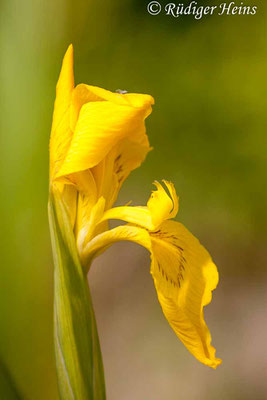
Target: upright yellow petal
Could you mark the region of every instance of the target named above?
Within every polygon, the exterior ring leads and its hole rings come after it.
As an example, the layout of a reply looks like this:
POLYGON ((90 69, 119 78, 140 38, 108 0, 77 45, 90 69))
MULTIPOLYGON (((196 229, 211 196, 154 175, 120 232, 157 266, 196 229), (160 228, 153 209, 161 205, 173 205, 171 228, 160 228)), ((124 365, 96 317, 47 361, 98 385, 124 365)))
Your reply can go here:
POLYGON ((172 189, 170 193, 171 197, 168 195, 166 191, 160 183, 156 181, 154 184, 158 190, 152 192, 147 204, 148 209, 149 209, 154 227, 158 226, 166 219, 175 217, 178 210, 178 206, 177 205, 178 201, 176 193, 173 185, 166 181, 164 182, 168 185, 168 189, 172 189), (173 211, 175 211, 175 215, 173 215, 173 211))
POLYGON ((73 63, 73 47, 71 44, 68 48, 64 57, 61 70, 57 84, 56 91, 56 97, 54 107, 53 119, 51 132, 50 145, 50 178, 52 179, 58 172, 65 157, 71 140, 72 134, 69 124, 70 116, 70 108, 72 93, 74 86, 73 63))
POLYGON ((168 190, 173 203, 173 207, 168 217, 168 219, 175 218, 178 212, 179 208, 179 199, 176 193, 176 191, 173 183, 166 180, 163 180, 163 181, 166 186, 168 190))
POLYGON ((143 108, 147 109, 147 115, 144 117, 147 117, 151 111, 150 105, 154 103, 154 99, 150 95, 142 94, 136 94, 130 93, 124 94, 115 92, 115 93, 105 89, 90 85, 82 84, 78 84, 75 88, 72 95, 71 110, 71 124, 73 131, 75 128, 75 126, 78 119, 81 108, 83 105, 90 102, 107 101, 123 106, 123 105, 138 108, 143 108))
POLYGON ((145 129, 144 120, 148 113, 148 107, 151 111, 151 103, 146 102, 142 103, 142 107, 133 107, 129 105, 122 105, 108 101, 97 101, 84 104, 81 108, 72 139, 66 156, 63 164, 57 174, 57 177, 59 177, 94 167, 101 162, 121 139, 128 138, 132 141, 140 142, 145 134, 145 129))
POLYGON ((93 205, 88 204, 88 199, 80 194, 79 196, 77 216, 76 225, 76 238, 78 251, 82 260, 83 258, 84 249, 87 243, 89 243, 93 236, 96 234, 102 233, 102 230, 98 228, 102 225, 98 224, 103 214, 105 206, 105 199, 102 197, 99 198, 97 202, 93 205))
POLYGON ((102 162, 92 169, 92 173, 94 174, 98 189, 98 195, 107 199, 106 206, 106 210, 112 207, 117 198, 118 193, 123 183, 130 173, 133 170, 140 166, 150 149, 149 147, 132 141, 127 138, 120 141, 108 154, 102 162))
POLYGON ((103 220, 112 219, 120 219, 130 223, 136 224, 151 231, 155 230, 167 219, 175 217, 178 211, 178 198, 174 186, 171 182, 165 181, 164 182, 169 192, 169 194, 158 181, 154 183, 158 190, 153 191, 147 203, 147 207, 137 207, 131 206, 119 207, 115 207, 108 210, 106 212, 103 216, 103 220))

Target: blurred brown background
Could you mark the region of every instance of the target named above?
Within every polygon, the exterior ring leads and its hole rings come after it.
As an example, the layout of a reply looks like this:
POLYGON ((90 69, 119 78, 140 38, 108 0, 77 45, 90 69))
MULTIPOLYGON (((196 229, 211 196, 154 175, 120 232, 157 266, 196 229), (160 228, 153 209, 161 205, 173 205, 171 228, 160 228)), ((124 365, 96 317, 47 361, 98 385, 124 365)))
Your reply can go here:
MULTIPOLYGON (((89 275, 103 351, 107 386, 108 400, 262 400, 267 398, 267 320, 266 239, 267 235, 266 134, 267 8, 265 3, 258 0, 245 3, 258 6, 257 16, 213 16, 197 21, 189 17, 172 18, 165 15, 151 16, 146 11, 147 2, 140 0, 95 1, 72 0, 0 0, 1 72, 0 76, 1 126, 1 242, 0 314, 0 398, 10 400, 15 396, 6 390, 4 374, 16 383, 17 390, 25 400, 55 400, 57 395, 52 329, 53 297, 53 271, 47 219, 48 144, 56 83, 63 55, 70 41, 74 44, 76 83, 85 82, 114 90, 118 88, 152 94, 157 102, 147 124, 150 141, 154 148, 141 168, 133 173, 124 185, 119 200, 120 205, 132 199, 134 204, 145 204, 155 179, 165 178, 173 181, 180 196, 180 209, 178 217, 208 248, 219 268, 220 284, 205 314, 218 355, 224 362, 215 372, 198 363, 179 342, 162 315, 149 272, 149 255, 135 244, 117 244, 95 262, 89 275)), ((206 0, 203 4, 220 4, 206 0)))

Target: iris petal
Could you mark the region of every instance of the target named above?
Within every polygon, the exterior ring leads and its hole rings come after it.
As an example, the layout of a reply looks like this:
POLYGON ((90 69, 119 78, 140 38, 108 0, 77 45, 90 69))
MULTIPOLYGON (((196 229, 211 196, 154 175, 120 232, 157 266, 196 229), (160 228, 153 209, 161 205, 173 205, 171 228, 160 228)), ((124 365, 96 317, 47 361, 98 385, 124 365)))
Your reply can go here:
POLYGON ((217 269, 209 254, 194 236, 180 223, 173 221, 165 221, 157 231, 149 232, 144 228, 128 225, 116 227, 97 236, 88 243, 84 250, 84 259, 91 260, 102 250, 106 248, 116 241, 129 240, 142 245, 151 252, 151 271, 160 304, 167 320, 177 336, 194 356, 205 365, 216 368, 222 361, 215 357, 215 350, 211 343, 211 335, 204 320, 203 307, 211 301, 211 293, 215 288, 218 282, 218 274, 217 269))
POLYGON ((106 212, 103 216, 103 220, 112 219, 120 219, 130 223, 136 224, 145 228, 151 231, 156 230, 162 223, 164 221, 175 216, 178 211, 178 198, 174 186, 171 182, 164 181, 169 191, 169 195, 159 182, 154 183, 158 190, 153 191, 147 203, 147 207, 137 207, 131 206, 119 207, 115 207, 108 210, 106 212))
POLYGON ((147 111, 145 118, 148 116, 151 111, 150 105, 154 104, 154 99, 150 95, 142 94, 135 94, 131 93, 123 94, 116 92, 115 93, 102 88, 90 85, 80 84, 75 87, 72 94, 71 109, 71 124, 73 131, 75 128, 75 126, 78 119, 81 108, 84 104, 91 102, 108 101, 116 104, 122 106, 128 106, 141 109, 146 109, 147 111))
POLYGON ((207 365, 216 368, 222 361, 215 358, 215 349, 211 345, 211 337, 203 315, 203 307, 211 301, 211 292, 216 288, 218 281, 218 274, 217 269, 210 256, 206 250, 192 234, 181 224, 175 221, 165 221, 157 232, 151 234, 153 261, 151 265, 151 273, 153 277, 159 300, 166 318, 176 334, 188 349, 198 360, 207 365))
POLYGON ((112 207, 117 198, 118 193, 123 183, 130 173, 133 170, 140 166, 150 149, 149 147, 133 142, 127 138, 120 141, 109 153, 101 163, 91 169, 92 172, 95 178, 98 190, 98 196, 102 196, 107 200, 106 205, 106 209, 112 207))
POLYGON ((91 168, 100 163, 113 147, 121 140, 127 137, 134 141, 138 142, 145 134, 145 129, 144 120, 147 110, 143 108, 135 108, 126 105, 122 106, 115 103, 106 101, 102 102, 91 102, 87 103, 82 106, 70 145, 63 164, 60 170, 57 174, 57 177, 66 175, 91 168))
POLYGON ((50 177, 53 178, 60 168, 64 159, 72 137, 72 133, 69 124, 71 99, 74 86, 73 63, 73 47, 70 45, 64 57, 61 70, 56 89, 56 98, 54 108, 50 142, 50 177))

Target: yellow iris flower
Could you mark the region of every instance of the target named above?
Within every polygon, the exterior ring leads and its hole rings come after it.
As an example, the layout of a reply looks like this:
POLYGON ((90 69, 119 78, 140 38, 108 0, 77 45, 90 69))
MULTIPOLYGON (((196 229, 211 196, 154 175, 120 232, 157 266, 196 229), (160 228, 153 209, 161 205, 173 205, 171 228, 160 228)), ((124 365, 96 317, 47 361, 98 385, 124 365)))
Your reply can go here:
POLYGON ((135 242, 147 248, 151 255, 151 272, 157 293, 163 312, 171 327, 190 352, 201 362, 213 368, 217 367, 222 361, 215 357, 215 349, 211 345, 211 336, 203 317, 203 307, 211 301, 212 293, 218 282, 218 271, 209 254, 199 242, 181 223, 171 220, 178 213, 178 199, 173 184, 164 180, 163 184, 155 182, 156 190, 152 192, 146 207, 125 206, 121 207, 113 207, 122 184, 129 174, 142 163, 150 149, 145 127, 145 120, 151 112, 154 101, 151 96, 142 94, 114 93, 97 87, 81 84, 74 86, 73 65, 73 49, 70 45, 64 58, 57 86, 50 145, 50 190, 62 199, 67 210, 75 238, 80 259, 85 271, 88 271, 94 257, 116 241, 127 240, 135 242), (109 219, 119 219, 127 223, 110 230, 107 223, 109 219))

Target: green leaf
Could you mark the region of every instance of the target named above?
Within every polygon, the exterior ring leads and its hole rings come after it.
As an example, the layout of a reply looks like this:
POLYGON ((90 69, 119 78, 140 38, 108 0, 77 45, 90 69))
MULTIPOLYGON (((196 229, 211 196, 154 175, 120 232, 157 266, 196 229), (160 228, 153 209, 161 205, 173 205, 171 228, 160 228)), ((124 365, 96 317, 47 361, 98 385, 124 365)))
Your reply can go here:
POLYGON ((55 269, 54 273, 54 335, 57 371, 60 396, 62 400, 106 400, 103 366, 95 319, 88 283, 79 260, 72 228, 69 219, 68 214, 60 197, 50 195, 49 204, 49 220, 55 269))

